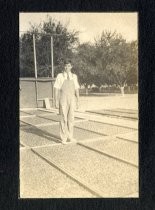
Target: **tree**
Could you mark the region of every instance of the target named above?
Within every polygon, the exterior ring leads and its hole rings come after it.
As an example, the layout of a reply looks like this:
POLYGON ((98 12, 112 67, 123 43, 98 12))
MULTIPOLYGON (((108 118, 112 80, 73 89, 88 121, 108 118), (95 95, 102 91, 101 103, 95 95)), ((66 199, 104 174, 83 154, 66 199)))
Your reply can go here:
POLYGON ((77 31, 73 31, 69 32, 67 29, 67 26, 62 25, 61 23, 56 20, 51 18, 52 17, 47 17, 47 21, 45 21, 42 23, 38 25, 31 25, 31 27, 29 31, 28 31, 20 37, 20 70, 21 76, 34 76, 34 68, 33 45, 33 34, 35 34, 36 42, 36 52, 38 72, 38 76, 51 76, 51 35, 53 35, 54 43, 54 49, 53 51, 54 53, 53 58, 54 56, 54 61, 55 75, 62 71, 63 61, 64 59, 73 57, 73 51, 76 46, 78 43, 78 33, 77 31), (57 34, 56 36, 54 35, 57 34))
POLYGON ((77 49, 77 52, 74 54, 73 63, 75 73, 77 74, 79 78, 79 82, 80 84, 85 86, 86 92, 87 95, 88 93, 88 88, 89 84, 91 86, 94 82, 94 76, 96 73, 96 65, 95 61, 94 46, 93 46, 89 43, 86 43, 79 45, 77 49))
POLYGON ((110 84, 114 84, 118 86, 120 89, 123 96, 124 94, 124 88, 133 78, 134 76, 136 82, 136 70, 137 72, 136 66, 137 58, 136 53, 137 55, 137 49, 133 47, 137 45, 135 44, 127 43, 125 39, 120 35, 115 32, 114 33, 106 31, 102 33, 101 37, 97 39, 95 45, 98 52, 97 60, 98 59, 97 65, 99 70, 104 77, 108 85, 110 84), (133 59, 134 61, 134 66, 133 63, 133 59))
POLYGON ((34 77, 34 68, 33 51, 33 42, 32 35, 28 33, 23 35, 22 36, 20 39, 20 76, 22 77, 26 77, 26 76, 30 77, 34 77))
POLYGON ((130 44, 130 60, 131 62, 129 64, 129 74, 127 80, 127 84, 129 85, 133 85, 137 84, 138 80, 138 45, 137 41, 132 41, 130 44))

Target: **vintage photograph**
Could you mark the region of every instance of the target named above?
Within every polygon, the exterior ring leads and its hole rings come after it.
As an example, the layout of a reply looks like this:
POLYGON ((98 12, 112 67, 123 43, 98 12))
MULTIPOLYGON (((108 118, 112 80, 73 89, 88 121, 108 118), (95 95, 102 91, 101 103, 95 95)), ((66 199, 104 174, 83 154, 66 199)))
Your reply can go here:
POLYGON ((45 13, 37 12, 33 13, 21 12, 19 16, 19 61, 20 73, 19 84, 20 112, 19 142, 20 146, 19 177, 19 198, 139 198, 139 159, 138 118, 138 13, 134 12, 89 12, 55 12, 45 13))

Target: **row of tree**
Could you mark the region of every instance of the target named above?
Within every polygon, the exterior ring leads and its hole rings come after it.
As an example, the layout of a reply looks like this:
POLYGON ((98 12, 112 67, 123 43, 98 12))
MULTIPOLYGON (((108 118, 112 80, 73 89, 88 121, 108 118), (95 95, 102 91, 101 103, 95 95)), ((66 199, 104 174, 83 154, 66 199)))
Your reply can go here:
POLYGON ((54 68, 55 76, 63 70, 63 61, 67 58, 71 58, 73 65, 73 70, 78 76, 80 84, 85 86, 86 90, 90 86, 94 84, 100 88, 104 85, 115 85, 119 87, 123 94, 125 85, 130 85, 137 84, 138 66, 138 48, 137 41, 127 42, 121 35, 114 32, 107 31, 103 31, 101 35, 95 39, 94 44, 88 43, 80 44, 78 38, 79 32, 75 31, 68 31, 67 26, 65 26, 53 19, 49 17, 46 21, 39 25, 32 25, 30 30, 23 34, 20 38, 20 77, 34 77, 34 69, 33 46, 33 34, 35 34, 36 40, 36 50, 38 73, 39 77, 51 76, 51 60, 50 35, 54 35, 54 68))

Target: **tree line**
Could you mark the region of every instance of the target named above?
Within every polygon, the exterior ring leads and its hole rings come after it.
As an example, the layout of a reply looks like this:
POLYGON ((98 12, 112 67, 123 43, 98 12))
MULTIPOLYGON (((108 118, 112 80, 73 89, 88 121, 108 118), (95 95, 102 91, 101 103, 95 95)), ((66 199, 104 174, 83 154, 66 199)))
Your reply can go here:
POLYGON ((67 25, 65 26, 60 22, 50 17, 48 17, 46 21, 38 25, 31 25, 31 28, 26 32, 20 36, 20 77, 34 77, 33 35, 35 33, 36 43, 36 52, 38 72, 38 77, 51 77, 51 50, 50 35, 54 35, 53 38, 54 40, 53 45, 54 68, 55 76, 63 70, 64 60, 67 58, 72 60, 73 66, 73 70, 78 76, 80 85, 84 85, 86 89, 93 84, 100 88, 104 85, 108 86, 113 85, 118 86, 123 94, 124 90, 124 86, 131 85, 137 84, 138 76, 138 46, 137 41, 127 42, 122 36, 122 35, 115 32, 107 31, 103 31, 102 34, 94 39, 94 44, 89 43, 89 42, 81 44, 79 42, 79 37, 78 39, 79 32, 75 30, 71 31, 68 30, 67 25))

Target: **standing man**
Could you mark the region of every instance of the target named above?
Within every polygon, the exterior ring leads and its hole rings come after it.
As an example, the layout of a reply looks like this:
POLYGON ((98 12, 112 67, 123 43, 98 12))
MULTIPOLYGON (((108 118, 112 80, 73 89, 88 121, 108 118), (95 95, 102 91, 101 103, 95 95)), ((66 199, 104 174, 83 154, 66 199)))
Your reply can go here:
POLYGON ((72 67, 71 61, 66 61, 65 63, 65 67, 63 73, 60 73, 58 74, 54 85, 55 91, 54 97, 55 107, 59 109, 61 117, 60 126, 60 136, 63 144, 67 144, 67 139, 71 142, 76 142, 76 141, 73 137, 74 116, 75 104, 77 109, 78 109, 79 105, 79 86, 78 82, 77 75, 72 73, 71 71, 72 67))

